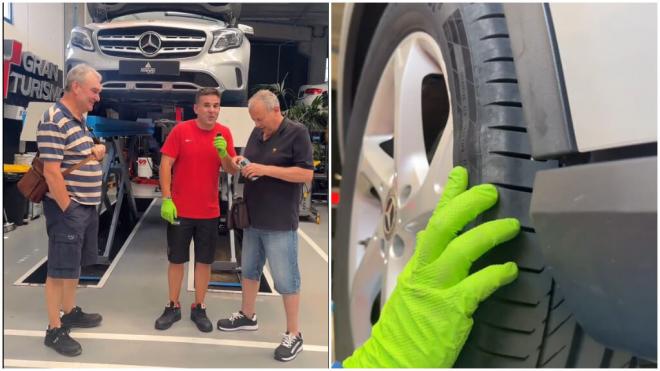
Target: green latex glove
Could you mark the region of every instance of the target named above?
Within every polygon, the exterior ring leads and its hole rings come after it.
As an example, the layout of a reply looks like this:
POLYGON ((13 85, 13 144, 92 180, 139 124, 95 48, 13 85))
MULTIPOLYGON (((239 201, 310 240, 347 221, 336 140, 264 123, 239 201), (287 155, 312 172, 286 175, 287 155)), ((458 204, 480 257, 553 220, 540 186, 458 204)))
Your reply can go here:
POLYGON ((177 210, 175 205, 171 198, 164 198, 161 207, 161 217, 167 221, 171 224, 173 223, 175 218, 177 218, 177 210))
POLYGON ((227 142, 225 138, 221 136, 217 136, 214 140, 214 146, 219 154, 220 158, 222 158, 226 157, 228 153, 227 152, 226 147, 227 149, 227 142))
POLYGON ((383 308, 379 320, 372 330, 371 337, 348 358, 343 363, 343 367, 405 368, 409 367, 426 368, 452 367, 458 356, 473 326, 472 316, 478 305, 500 287, 511 282, 517 277, 518 269, 514 262, 489 266, 468 276, 471 264, 481 256, 495 246, 513 238, 519 233, 519 222, 515 219, 501 219, 484 223, 458 236, 459 232, 480 214, 494 205, 498 197, 496 188, 489 184, 478 185, 466 191, 468 180, 466 168, 455 167, 451 172, 441 199, 425 229, 418 233, 415 252, 398 278, 397 286, 383 308))

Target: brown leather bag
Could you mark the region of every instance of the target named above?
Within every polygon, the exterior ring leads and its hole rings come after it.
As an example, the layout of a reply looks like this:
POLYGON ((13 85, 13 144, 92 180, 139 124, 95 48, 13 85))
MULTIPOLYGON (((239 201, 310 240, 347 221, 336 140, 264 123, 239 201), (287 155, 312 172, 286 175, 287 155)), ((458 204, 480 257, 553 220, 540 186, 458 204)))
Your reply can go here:
MULTIPOLYGON (((18 189, 24 197, 34 203, 38 203, 42 201, 43 198, 48 191, 48 187, 43 173, 44 167, 44 163, 39 157, 35 157, 32 162, 32 166, 25 175, 21 178, 17 184, 18 189)), ((93 158, 92 155, 73 166, 62 172, 64 177, 73 171, 76 170, 93 158)))
POLYGON ((250 225, 248 211, 246 201, 241 197, 235 197, 232 204, 229 215, 228 222, 228 229, 247 229, 250 225))

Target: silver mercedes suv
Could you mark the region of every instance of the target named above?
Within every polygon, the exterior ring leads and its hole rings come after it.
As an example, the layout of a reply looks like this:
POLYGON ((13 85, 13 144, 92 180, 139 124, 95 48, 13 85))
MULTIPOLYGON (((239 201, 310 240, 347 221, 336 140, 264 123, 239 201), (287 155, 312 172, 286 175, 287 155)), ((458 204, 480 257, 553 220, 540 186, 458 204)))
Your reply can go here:
POLYGON ((94 23, 72 29, 66 52, 66 70, 82 62, 89 64, 101 73, 103 90, 100 110, 106 108, 133 112, 158 110, 165 105, 189 107, 193 102, 195 92, 202 87, 216 87, 223 92, 222 105, 240 105, 245 102, 247 94, 247 81, 250 53, 250 43, 245 34, 253 34, 252 27, 237 24, 241 4, 113 3, 87 3, 87 9, 94 23))

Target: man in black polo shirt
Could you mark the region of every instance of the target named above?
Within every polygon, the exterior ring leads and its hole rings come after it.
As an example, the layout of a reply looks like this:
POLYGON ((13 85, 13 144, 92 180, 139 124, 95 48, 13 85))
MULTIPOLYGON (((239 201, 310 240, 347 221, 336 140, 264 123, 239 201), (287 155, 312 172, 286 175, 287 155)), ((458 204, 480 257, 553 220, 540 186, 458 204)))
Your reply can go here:
MULTIPOLYGON (((267 258, 272 272, 276 290, 282 295, 287 319, 287 331, 274 353, 275 360, 290 361, 302 350, 302 338, 298 325, 300 278, 298 263, 298 238, 297 234, 302 184, 313 180, 312 145, 307 128, 282 116, 277 97, 270 91, 260 90, 249 101, 249 113, 255 124, 243 155, 252 162, 241 170, 243 176, 251 180, 246 183, 244 191, 251 227, 244 230, 242 249, 242 281, 243 297, 241 310, 228 318, 219 320, 217 328, 223 331, 257 330, 258 326, 255 311, 256 298, 263 267, 267 258)), ((234 160, 237 165, 243 160, 244 156, 236 156, 234 160)))

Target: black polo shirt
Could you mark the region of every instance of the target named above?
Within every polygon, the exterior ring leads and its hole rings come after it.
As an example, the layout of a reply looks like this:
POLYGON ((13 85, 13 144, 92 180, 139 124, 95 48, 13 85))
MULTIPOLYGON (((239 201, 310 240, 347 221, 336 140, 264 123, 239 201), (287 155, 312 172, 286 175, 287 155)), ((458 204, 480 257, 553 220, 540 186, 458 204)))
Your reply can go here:
MULTIPOLYGON (((302 183, 293 183, 267 176, 263 176, 254 181, 247 181, 244 190, 244 196, 247 204, 251 227, 273 230, 294 230, 298 229, 299 207, 302 195, 302 183)), ((282 167, 290 167, 294 166, 306 169, 313 169, 313 151, 309 133, 306 127, 285 117, 278 130, 267 140, 263 141, 263 129, 256 128, 252 131, 243 155, 251 162, 282 167)))

